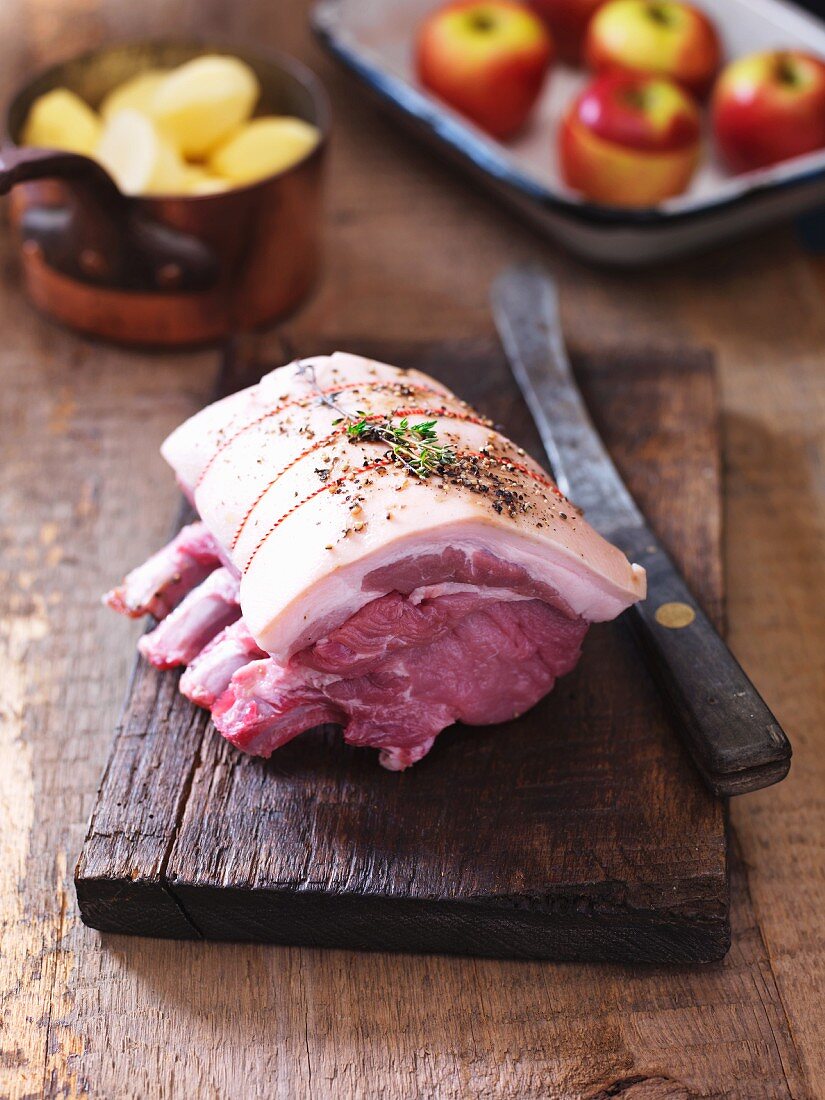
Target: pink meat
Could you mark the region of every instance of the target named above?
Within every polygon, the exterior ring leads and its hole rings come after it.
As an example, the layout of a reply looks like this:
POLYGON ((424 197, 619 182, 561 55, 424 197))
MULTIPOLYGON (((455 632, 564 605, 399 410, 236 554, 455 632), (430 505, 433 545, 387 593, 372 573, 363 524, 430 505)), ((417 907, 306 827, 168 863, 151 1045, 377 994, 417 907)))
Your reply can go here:
POLYGON ((205 521, 191 525, 104 598, 111 607, 132 617, 151 612, 161 623, 139 643, 141 652, 159 668, 188 663, 180 688, 191 700, 211 707, 218 728, 240 749, 263 756, 309 727, 328 722, 340 724, 349 743, 378 747, 383 765, 400 770, 424 756, 441 730, 457 721, 473 724, 503 723, 533 706, 575 664, 589 623, 609 621, 645 595, 645 572, 594 531, 538 464, 435 378, 357 356, 337 353, 284 365, 258 384, 209 406, 172 433, 162 448, 191 504, 205 521), (389 430, 410 434, 410 450, 386 449, 389 430), (420 470, 410 458, 432 435, 442 451, 422 446, 420 470))
POLYGON ((406 595, 420 588, 446 584, 461 584, 505 589, 515 595, 545 600, 573 614, 557 590, 535 579, 522 567, 498 557, 483 549, 469 550, 451 547, 439 553, 430 553, 400 559, 391 566, 373 570, 364 577, 363 586, 366 591, 385 591, 389 587, 406 595))
POLYGON ((139 652, 155 667, 165 669, 189 664, 217 634, 241 616, 238 598, 239 581, 227 568, 222 567, 215 570, 199 585, 187 594, 178 606, 167 615, 153 631, 142 636, 138 643, 139 652))
POLYGON ((181 677, 179 686, 182 693, 193 702, 203 707, 212 707, 216 700, 227 688, 234 674, 245 665, 266 656, 265 652, 259 648, 250 633, 242 617, 223 629, 191 662, 181 677))
POLYGON ((269 756, 277 748, 308 729, 329 722, 344 724, 347 716, 329 701, 322 692, 308 684, 302 670, 297 667, 286 669, 268 658, 249 663, 234 674, 228 688, 217 700, 212 709, 213 720, 220 731, 236 747, 252 755, 269 756))
POLYGON ((499 599, 468 591, 415 601, 396 592, 370 602, 321 642, 297 654, 285 668, 272 659, 257 661, 237 672, 213 709, 215 723, 224 736, 244 751, 266 756, 310 725, 333 721, 342 725, 348 743, 379 748, 383 765, 397 771, 425 756, 439 732, 456 721, 477 725, 499 723, 521 715, 552 689, 556 678, 575 666, 588 623, 536 599, 499 599))
POLYGON ((103 597, 103 602, 112 609, 129 617, 137 618, 149 613, 160 621, 194 588, 198 585, 220 564, 220 551, 214 538, 203 523, 197 522, 185 527, 166 545, 141 565, 128 574, 122 583, 103 597))

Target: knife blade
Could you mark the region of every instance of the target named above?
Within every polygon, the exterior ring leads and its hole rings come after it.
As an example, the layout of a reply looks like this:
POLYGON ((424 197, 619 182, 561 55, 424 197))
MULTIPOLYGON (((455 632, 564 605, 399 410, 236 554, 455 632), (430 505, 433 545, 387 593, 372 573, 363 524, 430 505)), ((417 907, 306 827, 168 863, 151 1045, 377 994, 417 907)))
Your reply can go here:
POLYGON ((647 571, 648 597, 625 612, 657 681, 671 702, 679 729, 702 776, 715 794, 728 796, 756 790, 781 780, 788 772, 792 750, 784 731, 696 600, 630 494, 594 426, 577 385, 564 347, 556 285, 540 265, 526 264, 506 269, 495 281, 490 293, 494 319, 510 367, 534 420, 560 490, 583 510, 589 523, 647 571))

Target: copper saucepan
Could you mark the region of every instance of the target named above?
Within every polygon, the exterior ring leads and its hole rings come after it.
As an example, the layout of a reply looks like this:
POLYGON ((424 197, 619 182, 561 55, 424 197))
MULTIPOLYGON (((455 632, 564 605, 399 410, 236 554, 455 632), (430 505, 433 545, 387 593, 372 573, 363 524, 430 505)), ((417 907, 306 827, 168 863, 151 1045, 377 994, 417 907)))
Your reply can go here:
POLYGON ((13 98, 6 117, 7 142, 0 150, 0 194, 12 189, 12 220, 19 233, 26 289, 36 305, 59 321, 90 334, 128 344, 165 346, 207 342, 275 320, 294 309, 314 284, 319 262, 321 175, 329 127, 328 100, 317 78, 307 68, 281 54, 264 55, 221 43, 152 41, 109 46, 50 68, 29 83, 13 98), (150 68, 170 68, 206 52, 232 54, 252 66, 263 90, 256 114, 292 114, 313 123, 322 133, 318 146, 295 166, 253 184, 210 195, 129 197, 121 193, 107 173, 91 159, 72 153, 20 147, 18 143, 32 101, 53 87, 67 86, 96 108, 109 90, 138 72, 150 68))

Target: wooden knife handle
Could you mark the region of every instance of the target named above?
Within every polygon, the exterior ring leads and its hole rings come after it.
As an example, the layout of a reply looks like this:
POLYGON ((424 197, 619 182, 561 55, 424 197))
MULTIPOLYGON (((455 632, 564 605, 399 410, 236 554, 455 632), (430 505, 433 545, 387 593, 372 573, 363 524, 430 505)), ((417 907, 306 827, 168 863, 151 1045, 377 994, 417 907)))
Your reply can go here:
POLYGON ((613 537, 630 559, 646 567, 648 584, 648 598, 630 609, 626 616, 650 658, 651 671, 672 702, 689 750, 710 788, 718 795, 738 795, 766 787, 781 780, 789 771, 792 748, 784 731, 698 603, 654 534, 646 527, 613 537))

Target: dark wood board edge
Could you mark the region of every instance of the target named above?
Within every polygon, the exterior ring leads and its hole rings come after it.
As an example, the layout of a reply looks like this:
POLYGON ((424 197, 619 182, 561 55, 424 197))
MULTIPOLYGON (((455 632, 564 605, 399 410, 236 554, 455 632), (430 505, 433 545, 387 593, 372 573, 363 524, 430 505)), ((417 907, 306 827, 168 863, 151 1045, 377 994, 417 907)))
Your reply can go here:
POLYGON ((494 904, 334 896, 308 891, 246 890, 171 884, 180 905, 205 939, 262 942, 347 949, 415 953, 446 953, 492 957, 639 962, 648 963, 703 963, 721 959, 730 947, 730 924, 725 911, 703 920, 688 912, 665 917, 662 910, 606 911, 587 898, 567 899, 562 911, 551 913, 509 908, 494 904))
POLYGON ((161 873, 155 880, 120 881, 86 874, 84 868, 79 866, 75 876, 76 893, 83 923, 92 928, 111 933, 131 934, 153 938, 189 940, 201 938, 201 934, 174 893, 167 885, 161 873))

